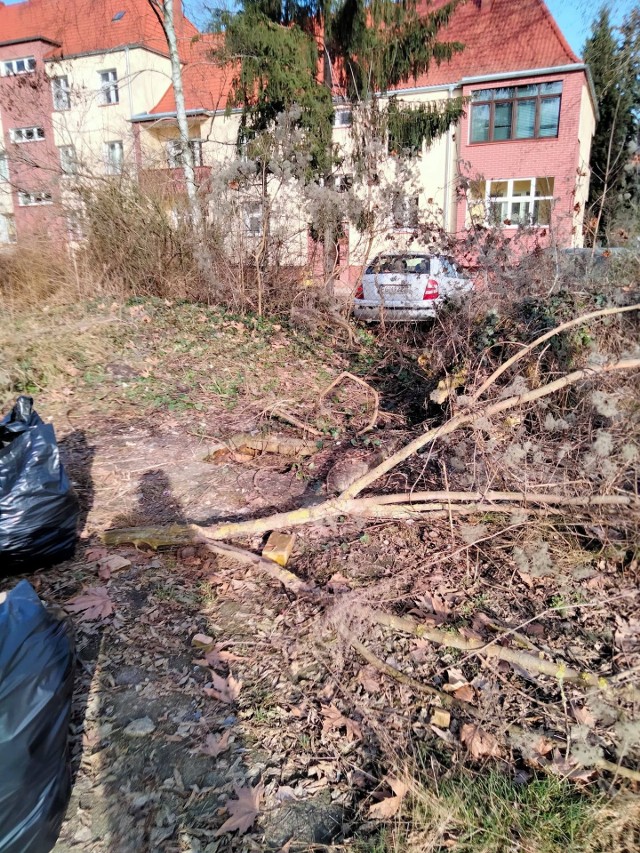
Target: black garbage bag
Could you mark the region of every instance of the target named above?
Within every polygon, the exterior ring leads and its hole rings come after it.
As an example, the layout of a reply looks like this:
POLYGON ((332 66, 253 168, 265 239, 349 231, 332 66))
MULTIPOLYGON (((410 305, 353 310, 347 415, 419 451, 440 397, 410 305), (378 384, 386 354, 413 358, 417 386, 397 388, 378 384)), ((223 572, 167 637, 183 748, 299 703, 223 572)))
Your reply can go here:
POLYGON ((74 668, 73 640, 67 623, 47 611, 28 582, 23 579, 0 604, 0 853, 48 853, 55 844, 70 796, 70 772, 67 754, 69 720, 71 709, 74 668))
POLYGON ((44 423, 34 410, 32 397, 21 396, 8 416, 0 422, 0 574, 31 571, 71 558, 75 548, 78 507, 77 499, 62 466, 53 426, 44 423))

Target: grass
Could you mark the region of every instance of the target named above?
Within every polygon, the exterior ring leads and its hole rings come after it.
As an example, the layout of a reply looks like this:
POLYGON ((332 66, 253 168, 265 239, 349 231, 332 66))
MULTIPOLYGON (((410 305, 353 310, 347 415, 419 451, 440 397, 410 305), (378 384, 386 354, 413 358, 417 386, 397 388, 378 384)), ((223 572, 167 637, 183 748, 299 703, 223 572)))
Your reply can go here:
POLYGON ((407 798, 404 819, 397 822, 381 847, 381 837, 376 836, 369 847, 361 847, 361 851, 386 851, 392 853, 522 853, 623 853, 627 842, 623 839, 628 835, 630 811, 640 817, 640 801, 630 808, 627 801, 622 802, 581 790, 573 783, 550 776, 535 779, 527 783, 518 783, 506 772, 485 768, 478 774, 457 770, 440 781, 416 779, 407 798))

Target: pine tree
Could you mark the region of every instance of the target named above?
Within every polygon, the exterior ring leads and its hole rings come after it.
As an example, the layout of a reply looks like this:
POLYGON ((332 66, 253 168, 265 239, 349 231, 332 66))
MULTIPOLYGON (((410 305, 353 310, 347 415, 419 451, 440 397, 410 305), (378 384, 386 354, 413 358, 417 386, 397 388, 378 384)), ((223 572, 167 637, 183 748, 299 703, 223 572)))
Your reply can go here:
MULTIPOLYGON (((334 89, 344 92, 346 100, 355 103, 391 89, 428 71, 432 63, 444 62, 463 49, 462 43, 440 41, 437 36, 450 20, 461 0, 451 0, 432 12, 418 11, 416 0, 339 0, 338 4, 322 0, 244 0, 240 11, 228 21, 223 59, 240 61, 229 105, 242 107, 239 143, 272 127, 278 114, 297 106, 299 126, 307 132, 310 148, 309 169, 327 186, 331 186, 335 154, 332 143, 334 89)), ((392 99, 387 110, 381 112, 381 128, 389 131, 398 153, 413 153, 447 131, 463 115, 462 99, 451 99, 438 106, 411 107, 392 99)), ((323 236, 325 251, 325 274, 329 283, 335 263, 336 224, 325 223, 323 236)))
POLYGON ((638 12, 631 13, 622 28, 622 38, 618 39, 611 24, 608 8, 603 7, 595 21, 592 33, 585 45, 584 57, 590 68, 594 84, 599 115, 592 144, 590 161, 591 175, 589 202, 591 213, 596 222, 594 238, 600 238, 625 201, 626 187, 628 182, 629 146, 637 130, 636 109, 638 105, 638 12))

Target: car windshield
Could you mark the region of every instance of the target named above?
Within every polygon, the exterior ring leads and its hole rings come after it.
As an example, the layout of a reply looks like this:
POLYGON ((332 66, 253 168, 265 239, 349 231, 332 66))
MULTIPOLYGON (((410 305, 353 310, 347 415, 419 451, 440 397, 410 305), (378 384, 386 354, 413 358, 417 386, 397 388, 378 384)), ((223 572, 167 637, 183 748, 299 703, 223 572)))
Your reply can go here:
POLYGON ((428 274, 430 271, 430 260, 428 256, 415 254, 405 254, 403 255, 385 255, 377 257, 366 269, 366 274, 391 274, 395 273, 414 274, 428 274))

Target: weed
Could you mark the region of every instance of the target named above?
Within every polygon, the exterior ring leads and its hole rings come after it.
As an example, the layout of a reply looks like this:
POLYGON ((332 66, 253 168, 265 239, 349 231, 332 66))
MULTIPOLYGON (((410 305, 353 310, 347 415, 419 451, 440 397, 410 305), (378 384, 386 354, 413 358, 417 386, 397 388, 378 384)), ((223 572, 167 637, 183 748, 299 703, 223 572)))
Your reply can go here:
POLYGON ((435 785, 423 783, 415 789, 412 804, 411 825, 406 844, 402 849, 413 852, 428 850, 436 852, 448 850, 454 853, 542 853, 582 853, 587 850, 595 828, 599 799, 582 793, 572 783, 550 777, 537 779, 525 784, 519 784, 507 774, 492 770, 477 776, 459 772, 435 785))

